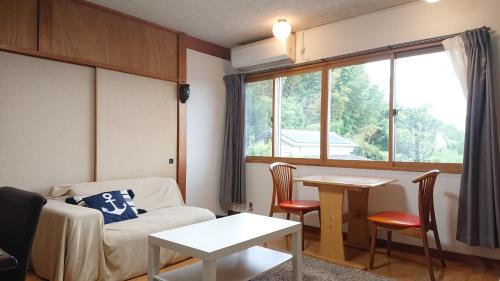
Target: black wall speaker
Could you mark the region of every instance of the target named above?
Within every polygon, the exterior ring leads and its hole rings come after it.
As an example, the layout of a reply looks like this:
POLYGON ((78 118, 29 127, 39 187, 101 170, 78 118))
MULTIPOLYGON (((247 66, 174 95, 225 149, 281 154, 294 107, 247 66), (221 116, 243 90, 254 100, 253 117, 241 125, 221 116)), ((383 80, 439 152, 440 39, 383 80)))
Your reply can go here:
POLYGON ((190 95, 190 85, 188 84, 180 84, 179 87, 179 98, 181 102, 181 103, 185 103, 188 99, 190 95))

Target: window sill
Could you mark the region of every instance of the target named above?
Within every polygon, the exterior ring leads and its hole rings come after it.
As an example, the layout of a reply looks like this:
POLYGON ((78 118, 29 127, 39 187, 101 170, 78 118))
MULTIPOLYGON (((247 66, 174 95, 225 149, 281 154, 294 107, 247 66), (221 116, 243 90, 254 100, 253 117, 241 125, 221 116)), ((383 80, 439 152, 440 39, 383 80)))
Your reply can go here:
POLYGON ((291 164, 298 165, 344 168, 363 169, 388 170, 399 171, 422 172, 428 171, 434 169, 439 169, 442 173, 457 174, 461 174, 463 165, 458 163, 428 163, 406 162, 371 161, 347 160, 328 160, 324 161, 320 159, 289 158, 253 156, 246 156, 246 163, 263 163, 284 162, 291 164))

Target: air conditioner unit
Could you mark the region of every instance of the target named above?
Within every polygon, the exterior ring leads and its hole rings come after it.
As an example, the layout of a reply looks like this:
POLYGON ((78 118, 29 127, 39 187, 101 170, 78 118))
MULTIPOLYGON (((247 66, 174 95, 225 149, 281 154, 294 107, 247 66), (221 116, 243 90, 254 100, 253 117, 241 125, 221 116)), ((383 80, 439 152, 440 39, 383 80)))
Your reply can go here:
POLYGON ((251 71, 290 65, 295 62, 295 35, 291 34, 286 40, 280 40, 273 38, 268 39, 237 47, 231 49, 231 59, 233 67, 241 71, 251 71))

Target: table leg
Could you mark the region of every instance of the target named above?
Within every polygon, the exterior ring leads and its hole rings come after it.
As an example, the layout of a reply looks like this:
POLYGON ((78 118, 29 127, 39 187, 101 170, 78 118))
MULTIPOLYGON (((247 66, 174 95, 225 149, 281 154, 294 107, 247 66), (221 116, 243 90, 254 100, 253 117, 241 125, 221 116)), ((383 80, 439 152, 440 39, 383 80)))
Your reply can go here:
POLYGON ((203 261, 203 281, 216 281, 216 260, 212 260, 214 261, 203 261))
POLYGON ((319 191, 321 214, 321 230, 320 255, 326 258, 341 261, 345 261, 344 245, 343 240, 343 212, 344 190, 341 188, 332 188, 328 187, 322 188, 320 186, 319 191))
POLYGON ((355 218, 350 221, 348 227, 348 231, 347 242, 351 245, 360 247, 368 249, 370 245, 369 237, 368 220, 367 222, 368 207, 369 189, 365 189, 358 191, 348 191, 349 208, 349 212, 353 212, 357 214, 355 218))
POLYGON ((295 281, 302 281, 303 274, 302 267, 302 235, 303 235, 301 230, 297 231, 292 234, 293 245, 292 243, 293 264, 293 268, 295 279, 295 281))
POLYGON ((159 271, 159 256, 160 248, 157 246, 150 244, 149 243, 148 250, 148 281, 152 281, 154 280, 154 276, 158 275, 159 271))

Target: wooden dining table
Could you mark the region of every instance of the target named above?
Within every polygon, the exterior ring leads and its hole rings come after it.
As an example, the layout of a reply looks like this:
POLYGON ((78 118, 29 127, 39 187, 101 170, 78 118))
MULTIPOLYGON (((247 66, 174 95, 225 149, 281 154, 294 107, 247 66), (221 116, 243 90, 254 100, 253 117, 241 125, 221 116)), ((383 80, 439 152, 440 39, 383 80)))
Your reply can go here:
POLYGON ((294 178, 294 182, 300 182, 306 187, 314 187, 318 188, 320 201, 321 217, 321 233, 319 253, 314 255, 318 258, 335 263, 365 270, 367 266, 352 262, 347 260, 345 252, 345 245, 369 249, 369 234, 367 217, 368 213, 368 200, 370 190, 379 187, 398 181, 396 179, 360 176, 328 175, 314 175, 304 177, 294 178), (347 190, 348 200, 348 212, 344 214, 344 197, 347 190), (344 223, 348 223, 348 228, 347 239, 344 243, 343 226, 344 223))

